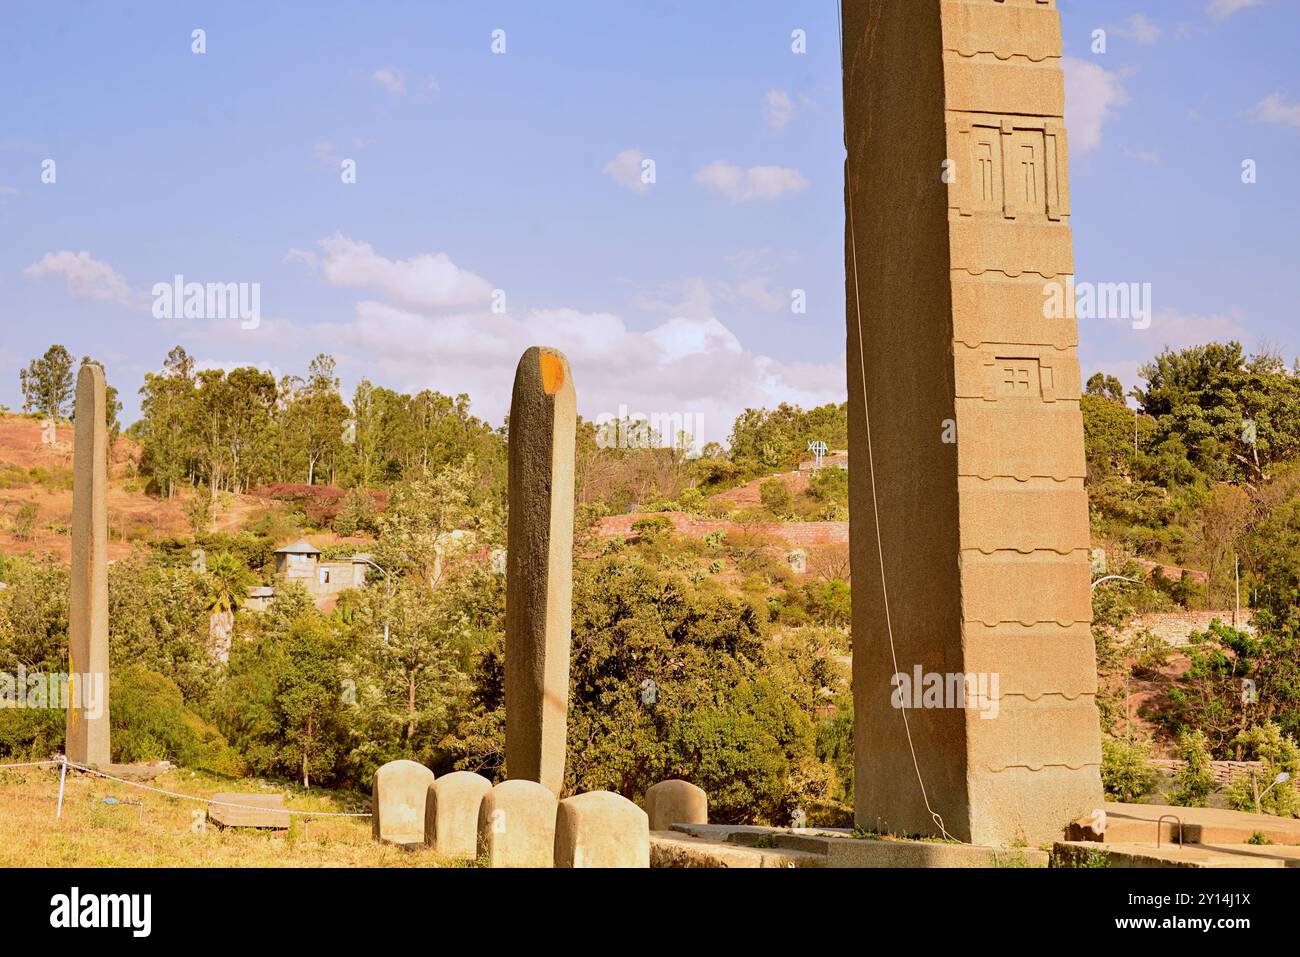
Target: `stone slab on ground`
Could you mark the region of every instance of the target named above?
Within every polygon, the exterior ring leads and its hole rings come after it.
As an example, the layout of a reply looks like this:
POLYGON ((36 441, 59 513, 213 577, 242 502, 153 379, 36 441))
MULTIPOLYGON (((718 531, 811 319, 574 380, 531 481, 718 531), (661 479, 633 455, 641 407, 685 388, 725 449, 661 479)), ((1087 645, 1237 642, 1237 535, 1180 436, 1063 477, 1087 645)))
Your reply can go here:
POLYGON ((1161 844, 1178 841, 1178 823, 1169 817, 1156 825, 1162 816, 1174 815, 1182 821, 1182 840, 1184 844, 1247 844, 1257 833, 1277 845, 1300 845, 1300 820, 1216 808, 1190 808, 1151 804, 1105 803, 1105 830, 1098 829, 1099 821, 1087 816, 1069 825, 1065 836, 1068 842, 1083 841, 1155 845, 1158 825, 1161 844))
POLYGON ((1164 842, 1158 849, 1153 842, 1122 842, 1065 841, 1054 844, 1052 867, 1175 868, 1271 868, 1300 867, 1300 848, 1292 846, 1233 844, 1187 844, 1182 847, 1164 842))
POLYGON ((214 795, 208 809, 208 818, 221 827, 243 827, 273 829, 287 829, 290 825, 290 815, 284 808, 284 794, 237 793, 228 792, 214 795))
POLYGON ((128 764, 110 764, 95 766, 87 765, 105 774, 128 781, 141 782, 150 782, 168 771, 176 769, 170 761, 160 761, 144 762, 128 764))
POLYGON ((756 826, 722 825, 675 825, 673 830, 700 840, 693 848, 737 846, 764 853, 796 852, 814 856, 819 863, 802 863, 798 866, 886 868, 891 867, 934 867, 957 868, 1006 867, 1047 867, 1049 859, 1047 852, 1034 848, 999 848, 932 841, 857 839, 846 829, 825 828, 785 829, 756 826))
POLYGON ((651 868, 761 868, 826 867, 825 855, 783 848, 755 848, 697 837, 677 831, 651 831, 650 838, 651 868))

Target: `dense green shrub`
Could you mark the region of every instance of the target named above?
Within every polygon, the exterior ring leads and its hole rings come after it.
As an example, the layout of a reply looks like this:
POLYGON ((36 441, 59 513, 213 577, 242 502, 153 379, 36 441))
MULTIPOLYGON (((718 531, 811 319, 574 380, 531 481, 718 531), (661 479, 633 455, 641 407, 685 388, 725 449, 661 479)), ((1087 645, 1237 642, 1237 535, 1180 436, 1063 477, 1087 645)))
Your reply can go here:
POLYGON ((1153 790, 1156 782, 1154 770, 1149 763, 1149 748, 1140 742, 1102 737, 1102 756, 1101 777, 1107 795, 1120 802, 1133 803, 1153 790))
POLYGON ((180 688, 169 678, 138 665, 129 665, 116 669, 111 680, 110 712, 114 761, 125 763, 167 759, 180 766, 238 777, 244 773, 243 761, 217 729, 186 707, 180 688))

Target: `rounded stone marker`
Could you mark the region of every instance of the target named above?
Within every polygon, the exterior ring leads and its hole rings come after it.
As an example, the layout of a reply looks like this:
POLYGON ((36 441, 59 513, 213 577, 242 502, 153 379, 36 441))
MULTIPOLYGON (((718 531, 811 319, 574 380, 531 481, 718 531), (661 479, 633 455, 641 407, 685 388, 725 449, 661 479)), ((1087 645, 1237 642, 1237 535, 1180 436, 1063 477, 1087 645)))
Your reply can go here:
POLYGON ((646 790, 645 805, 651 831, 668 830, 675 824, 708 824, 708 799, 705 791, 692 783, 679 779, 670 779, 657 783, 646 790))
POLYGON ((559 804, 555 827, 554 867, 609 868, 649 868, 650 862, 648 814, 631 801, 609 791, 595 791, 567 798, 559 804))
POLYGON ((487 778, 473 772, 457 771, 436 779, 428 788, 424 822, 424 842, 438 854, 455 859, 475 859, 477 852, 477 836, 479 812, 484 795, 493 787, 487 778))
POLYGON ((478 824, 478 855, 486 857, 487 866, 497 868, 549 868, 553 866, 557 801, 550 789, 538 782, 527 780, 508 780, 498 784, 484 795, 479 809, 478 824))
POLYGON ((372 833, 375 839, 396 844, 424 844, 425 805, 428 789, 435 779, 434 772, 413 761, 403 759, 386 763, 375 772, 372 788, 371 804, 372 812, 372 833))

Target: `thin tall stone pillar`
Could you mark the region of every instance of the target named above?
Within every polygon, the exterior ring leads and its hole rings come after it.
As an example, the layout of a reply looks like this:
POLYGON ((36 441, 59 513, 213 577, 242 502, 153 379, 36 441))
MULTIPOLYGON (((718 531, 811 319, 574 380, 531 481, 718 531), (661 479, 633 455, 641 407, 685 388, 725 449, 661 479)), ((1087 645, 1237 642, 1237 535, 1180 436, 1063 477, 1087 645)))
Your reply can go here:
POLYGON ((107 448, 106 382, 103 369, 97 364, 85 364, 80 371, 76 388, 72 541, 69 618, 69 671, 72 676, 67 714, 66 753, 70 761, 92 766, 106 766, 111 760, 109 704, 108 586, 107 579, 107 448))
POLYGON ((537 781, 558 796, 563 786, 565 765, 571 624, 576 398, 567 359, 557 350, 533 346, 524 353, 516 372, 509 421, 508 476, 507 622, 505 668, 506 728, 506 765, 510 778, 537 781))
POLYGON ((965 841, 993 845, 1060 838, 1064 824, 1102 805, 1095 658, 1090 630, 1089 545, 1076 326, 1072 309, 1052 311, 1073 272, 1059 16, 1053 0, 863 0, 844 5, 847 276, 855 725, 855 818, 861 826, 900 833, 947 834, 965 841))

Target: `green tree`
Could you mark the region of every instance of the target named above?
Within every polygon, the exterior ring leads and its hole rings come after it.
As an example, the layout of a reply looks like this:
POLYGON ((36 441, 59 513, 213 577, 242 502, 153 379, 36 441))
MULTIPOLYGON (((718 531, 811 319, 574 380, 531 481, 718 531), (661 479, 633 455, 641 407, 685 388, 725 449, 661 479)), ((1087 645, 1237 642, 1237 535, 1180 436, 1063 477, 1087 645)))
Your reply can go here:
POLYGON ((1149 762, 1149 747, 1139 742, 1102 736, 1102 764, 1101 771, 1102 781, 1107 795, 1122 803, 1132 803, 1153 790, 1155 785, 1155 774, 1149 762))
POLYGON ((1263 773, 1245 775, 1235 779, 1226 791, 1227 804, 1233 809, 1291 817, 1300 816, 1300 793, 1297 789, 1297 777, 1300 773, 1300 750, 1295 741, 1274 722, 1266 722, 1244 732, 1233 742, 1234 746, 1251 759, 1263 762, 1263 773))
POLYGON ((56 344, 49 347, 42 357, 32 360, 26 369, 20 370, 20 383, 24 398, 24 411, 37 413, 54 422, 68 417, 71 413, 74 388, 73 365, 74 360, 65 347, 56 344))
MULTIPOLYGON (((106 421, 111 449, 121 431, 120 415, 123 407, 118 390, 110 383, 106 381, 105 395, 106 405, 106 421)), ((103 365, 88 357, 83 357, 81 361, 81 367, 91 364, 103 365)))
POLYGON ((109 569, 109 606, 110 658, 114 669, 134 663, 152 672, 165 675, 179 687, 187 703, 197 708, 208 702, 219 669, 209 652, 209 610, 213 602, 204 577, 191 571, 187 549, 185 565, 174 567, 136 557, 114 562, 109 569))
POLYGON ((1275 463, 1295 458, 1300 451, 1300 379, 1274 354, 1264 353, 1247 358, 1239 342, 1209 344, 1178 351, 1165 351, 1140 370, 1146 386, 1135 391, 1144 412, 1157 420, 1156 447, 1167 446, 1170 452, 1184 451, 1191 462, 1214 479, 1242 480, 1258 487, 1275 463))
POLYGON ((340 626, 316 611, 302 586, 282 587, 259 632, 232 645, 226 678, 217 690, 212 710, 220 729, 247 760, 253 773, 293 775, 306 786, 343 780, 350 735, 344 681, 352 654, 340 626))
POLYGON ((22 504, 17 510, 14 521, 14 534, 20 540, 29 542, 34 541, 39 515, 38 505, 29 501, 22 504))
POLYGON ((1211 758, 1205 733, 1199 731, 1184 731, 1179 738, 1177 757, 1184 763, 1175 776, 1175 792, 1170 798, 1171 804, 1188 807, 1206 807, 1211 794, 1215 791, 1217 785, 1211 767, 1211 758))
POLYGON ((333 483, 345 447, 344 436, 349 413, 338 392, 339 381, 335 374, 335 359, 322 353, 312 360, 306 386, 291 396, 285 415, 286 438, 290 456, 304 472, 306 484, 315 484, 320 473, 324 471, 327 481, 333 483))
POLYGON ((1088 380, 1085 387, 1085 394, 1106 399, 1115 403, 1124 404, 1125 400, 1123 386, 1119 379, 1113 375, 1098 372, 1093 374, 1088 380))
POLYGON ((127 431, 139 441, 142 448, 141 471, 150 478, 152 486, 162 497, 170 499, 194 477, 194 450, 197 443, 193 411, 196 380, 194 361, 179 345, 169 351, 162 373, 146 373, 140 392, 142 418, 127 431))
POLYGON ((788 514, 793 503, 793 497, 787 484, 779 478, 773 477, 762 482, 759 487, 760 500, 764 508, 773 514, 779 516, 788 514))
POLYGON ((377 519, 379 531, 376 559, 380 565, 395 574, 400 572, 416 576, 431 588, 437 586, 445 559, 453 557, 467 540, 458 543, 456 533, 477 530, 483 545, 502 538, 504 521, 485 497, 471 458, 463 463, 446 467, 432 477, 406 481, 394 487, 388 509, 377 519))

